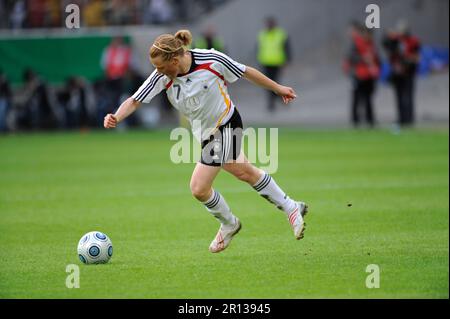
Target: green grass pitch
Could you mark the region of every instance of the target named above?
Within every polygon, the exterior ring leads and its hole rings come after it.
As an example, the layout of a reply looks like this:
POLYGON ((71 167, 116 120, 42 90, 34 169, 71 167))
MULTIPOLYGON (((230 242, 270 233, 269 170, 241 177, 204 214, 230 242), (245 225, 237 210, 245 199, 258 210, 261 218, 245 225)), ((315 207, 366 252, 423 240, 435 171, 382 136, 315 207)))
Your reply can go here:
POLYGON ((153 131, 32 134, 0 137, 0 298, 449 298, 449 186, 448 129, 408 130, 396 136, 388 131, 305 130, 281 129, 279 133, 279 171, 272 175, 283 189, 293 198, 306 201, 310 207, 304 240, 296 241, 285 216, 248 186, 224 172, 220 173, 215 186, 225 197, 235 214, 241 218, 243 229, 226 251, 212 255, 207 248, 218 230, 218 222, 190 195, 189 182, 194 164, 174 165, 169 158, 170 146, 169 131, 153 131), (114 245, 114 254, 109 264, 85 266, 77 259, 76 246, 82 234, 98 229, 109 235, 114 245), (67 264, 80 265, 80 289, 68 289, 65 285, 67 264), (375 263, 380 269, 380 288, 366 288, 366 266, 375 263))

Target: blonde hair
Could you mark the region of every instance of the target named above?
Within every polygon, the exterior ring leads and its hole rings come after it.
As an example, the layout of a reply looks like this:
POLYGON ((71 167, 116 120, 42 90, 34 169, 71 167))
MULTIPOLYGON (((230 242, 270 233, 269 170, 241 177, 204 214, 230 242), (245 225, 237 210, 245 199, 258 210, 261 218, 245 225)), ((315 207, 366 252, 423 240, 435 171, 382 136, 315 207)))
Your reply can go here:
POLYGON ((149 53, 151 58, 155 58, 161 55, 164 61, 170 61, 173 57, 182 55, 186 52, 186 48, 192 43, 192 33, 188 30, 178 30, 175 35, 169 34, 165 34, 158 36, 150 48, 150 52, 149 53))

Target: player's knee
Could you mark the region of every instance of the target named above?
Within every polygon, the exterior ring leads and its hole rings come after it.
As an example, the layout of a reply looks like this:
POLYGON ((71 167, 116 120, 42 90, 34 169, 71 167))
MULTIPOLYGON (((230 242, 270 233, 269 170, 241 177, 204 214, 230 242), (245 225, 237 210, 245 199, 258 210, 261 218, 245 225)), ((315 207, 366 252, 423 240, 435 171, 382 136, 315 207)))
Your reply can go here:
POLYGON ((200 201, 204 201, 208 200, 208 196, 210 191, 210 187, 206 187, 203 185, 194 181, 191 181, 190 185, 190 189, 192 194, 196 199, 200 201))

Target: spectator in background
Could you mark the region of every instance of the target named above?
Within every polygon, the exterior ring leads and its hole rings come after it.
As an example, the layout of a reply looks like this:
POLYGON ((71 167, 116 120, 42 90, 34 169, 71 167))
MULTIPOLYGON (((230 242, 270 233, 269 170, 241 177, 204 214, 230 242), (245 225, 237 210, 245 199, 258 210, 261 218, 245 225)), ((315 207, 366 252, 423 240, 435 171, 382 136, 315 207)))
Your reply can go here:
POLYGON ((67 81, 65 87, 58 93, 58 99, 64 111, 65 127, 70 129, 79 128, 85 128, 90 126, 93 122, 89 106, 88 94, 86 84, 81 79, 74 77, 70 77, 67 81))
POLYGON ((89 27, 97 27, 106 25, 104 14, 105 14, 105 8, 103 0, 90 0, 85 6, 82 10, 83 14, 83 20, 85 25, 89 27))
POLYGON ((22 125, 26 128, 37 129, 47 129, 59 127, 61 123, 61 118, 56 107, 55 102, 46 84, 37 76, 32 69, 25 70, 23 75, 24 83, 23 87, 19 89, 17 104, 18 104, 18 114, 17 119, 19 122, 19 126, 22 125))
POLYGON ((375 90, 377 80, 380 75, 380 71, 381 63, 373 39, 371 30, 365 27, 357 22, 353 22, 351 26, 350 33, 352 43, 350 51, 344 63, 344 70, 353 80, 352 100, 351 109, 351 118, 354 126, 358 127, 360 123, 360 109, 362 105, 365 110, 365 117, 368 124, 373 128, 375 124, 375 119, 372 106, 372 97, 375 90))
POLYGON ((212 25, 208 25, 201 35, 197 37, 194 43, 194 47, 200 49, 210 49, 214 48, 216 50, 226 53, 225 49, 224 44, 221 38, 217 36, 215 27, 212 25))
MULTIPOLYGON (((116 107, 117 104, 121 104, 123 96, 128 96, 128 90, 130 81, 130 77, 134 82, 134 77, 138 75, 133 71, 137 69, 137 62, 130 46, 126 44, 123 37, 115 37, 109 46, 104 50, 102 58, 102 65, 105 72, 105 84, 97 84, 97 90, 101 91, 106 89, 108 97, 103 102, 104 112, 108 112, 112 108, 116 107)), ((127 122, 127 124, 131 124, 136 121, 134 117, 130 117, 127 122)), ((101 116, 103 117, 105 113, 101 116)))
POLYGON ((26 4, 27 9, 28 13, 27 22, 27 27, 34 28, 40 28, 45 26, 46 12, 47 11, 46 0, 34 0, 32 1, 27 1, 26 4))
POLYGON ((0 72, 0 132, 4 132, 7 131, 7 118, 11 105, 11 89, 6 77, 6 76, 1 69, 0 72))
POLYGON ((393 86, 396 94, 397 107, 398 113, 398 124, 402 126, 412 125, 415 119, 414 112, 414 101, 415 79, 417 68, 420 61, 420 49, 421 45, 419 39, 411 34, 407 22, 402 20, 398 23, 397 30, 388 31, 383 40, 383 44, 388 56, 391 69, 391 73, 389 79, 393 86))
POLYGON ((174 14, 173 9, 170 3, 166 0, 150 0, 149 6, 148 6, 146 22, 153 24, 166 24, 172 22, 174 18, 174 14))
POLYGON ((59 0, 47 0, 46 9, 46 21, 45 23, 47 27, 60 27, 61 25, 61 12, 60 7, 61 1, 59 0))
POLYGON ((14 3, 12 11, 9 17, 12 30, 13 29, 21 29, 25 27, 25 21, 27 17, 26 5, 24 0, 19 0, 14 3))
POLYGON ((120 97, 123 91, 123 81, 124 77, 130 68, 132 61, 132 51, 130 46, 125 43, 123 37, 114 37, 112 40, 110 45, 104 49, 102 56, 101 64, 105 74, 106 85, 113 97, 113 104, 115 105, 120 104, 120 97))
POLYGON ((0 29, 7 28, 8 26, 8 13, 7 8, 6 1, 0 0, 0 29))
MULTIPOLYGON (((268 17, 265 22, 266 26, 264 30, 260 31, 258 38, 258 47, 257 58, 259 62, 264 69, 264 74, 274 81, 278 82, 280 72, 283 66, 290 61, 291 56, 288 35, 285 30, 277 26, 277 23, 274 17, 268 17)), ((275 108, 276 94, 269 90, 268 93, 268 110, 272 112, 275 108)))
POLYGON ((106 16, 108 25, 126 25, 131 24, 134 16, 133 10, 136 6, 135 0, 111 0, 106 3, 106 16))
POLYGON ((104 114, 106 114, 112 110, 116 107, 115 101, 116 95, 108 88, 106 79, 97 79, 93 84, 93 88, 95 99, 96 112, 95 117, 95 126, 99 126, 103 124, 103 120, 104 114))
POLYGON ((189 0, 172 0, 173 5, 173 9, 175 12, 176 19, 183 23, 188 21, 189 17, 190 17, 189 4, 189 0))

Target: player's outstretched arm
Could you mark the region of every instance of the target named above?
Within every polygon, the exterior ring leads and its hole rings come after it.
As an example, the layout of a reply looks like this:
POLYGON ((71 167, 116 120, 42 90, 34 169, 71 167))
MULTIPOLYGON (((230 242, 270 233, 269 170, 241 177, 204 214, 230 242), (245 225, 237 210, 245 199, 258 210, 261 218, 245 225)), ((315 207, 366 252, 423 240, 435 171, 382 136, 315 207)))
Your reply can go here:
POLYGON ((140 106, 141 102, 140 102, 136 100, 131 97, 128 98, 128 99, 123 102, 115 113, 116 114, 107 114, 104 119, 104 127, 107 128, 115 128, 117 124, 123 120, 131 114, 140 106))
POLYGON ((251 67, 247 66, 244 74, 244 78, 255 84, 272 91, 278 95, 282 97, 284 103, 286 104, 296 98, 297 96, 294 90, 290 87, 283 86, 272 80, 259 71, 251 67))

